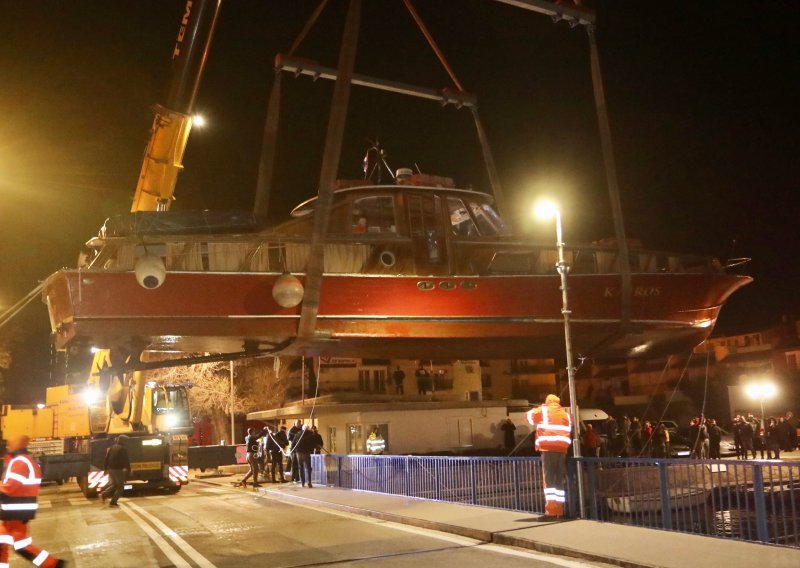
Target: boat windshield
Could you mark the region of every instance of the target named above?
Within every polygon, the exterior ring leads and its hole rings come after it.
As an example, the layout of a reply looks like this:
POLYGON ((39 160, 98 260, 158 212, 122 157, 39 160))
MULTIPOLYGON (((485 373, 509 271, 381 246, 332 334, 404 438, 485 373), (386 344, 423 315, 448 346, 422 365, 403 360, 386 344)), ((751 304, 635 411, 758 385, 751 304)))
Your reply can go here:
POLYGON ((503 220, 489 204, 480 202, 470 201, 469 206, 471 212, 477 223, 481 235, 486 236, 510 236, 511 232, 509 228, 503 220))
POLYGON ((396 233, 396 227, 394 205, 392 196, 388 195, 382 196, 370 196, 357 199, 353 201, 351 220, 351 225, 352 233, 396 233))

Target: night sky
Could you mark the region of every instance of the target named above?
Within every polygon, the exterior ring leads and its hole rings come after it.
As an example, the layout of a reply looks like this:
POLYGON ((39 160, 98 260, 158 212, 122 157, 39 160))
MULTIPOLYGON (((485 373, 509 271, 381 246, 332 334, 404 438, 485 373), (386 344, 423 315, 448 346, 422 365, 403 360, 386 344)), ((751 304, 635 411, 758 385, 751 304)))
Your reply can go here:
MULTIPOLYGON (((640 239, 647 247, 731 257, 753 257, 749 270, 757 282, 736 294, 723 311, 718 331, 740 331, 776 323, 783 313, 800 313, 797 228, 800 218, 798 138, 798 71, 800 2, 679 3, 606 1, 591 3, 598 11, 597 33, 628 237, 640 239)), ((0 260, 0 307, 12 304, 58 267, 75 265, 78 251, 110 214, 128 212, 152 120, 151 105, 164 100, 169 78, 169 62, 184 0, 47 1, 0 0, 0 260)), ((503 187, 519 216, 513 222, 536 238, 551 239, 552 227, 535 227, 527 215, 534 198, 544 191, 562 200, 567 243, 593 241, 613 234, 590 76, 586 31, 489 0, 416 0, 415 4, 466 89, 476 93, 503 187)), ((173 208, 248 209, 252 206, 260 143, 275 53, 286 51, 317 4, 316 0, 225 0, 196 109, 207 117, 209 127, 192 132, 173 208)), ((461 186, 489 189, 471 116, 467 111, 354 87, 339 177, 359 177, 367 137, 381 140, 393 168, 420 166, 425 172, 453 177, 461 186)), ((299 202, 315 194, 333 83, 285 76, 277 175, 270 216, 278 220, 299 202)), ((453 87, 400 0, 365 0, 356 72, 433 88, 453 87)), ((17 358, 9 374, 11 401, 30 399, 21 381, 46 382, 49 353, 47 313, 38 300, 0 333, 18 340, 17 358)), ((346 2, 333 0, 297 54, 335 68, 346 2)))

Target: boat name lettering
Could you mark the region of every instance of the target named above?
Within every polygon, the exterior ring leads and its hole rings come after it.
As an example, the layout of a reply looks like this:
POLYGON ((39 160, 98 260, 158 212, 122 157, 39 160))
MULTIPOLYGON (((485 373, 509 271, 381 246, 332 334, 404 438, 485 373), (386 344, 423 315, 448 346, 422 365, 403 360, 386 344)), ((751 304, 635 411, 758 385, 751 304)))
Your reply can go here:
MULTIPOLYGON (((662 295, 662 291, 661 287, 655 286, 638 286, 634 288, 633 287, 632 296, 637 297, 658 297, 662 295)), ((620 293, 620 289, 616 287, 606 287, 604 291, 604 297, 608 297, 612 298, 619 297, 620 293)))

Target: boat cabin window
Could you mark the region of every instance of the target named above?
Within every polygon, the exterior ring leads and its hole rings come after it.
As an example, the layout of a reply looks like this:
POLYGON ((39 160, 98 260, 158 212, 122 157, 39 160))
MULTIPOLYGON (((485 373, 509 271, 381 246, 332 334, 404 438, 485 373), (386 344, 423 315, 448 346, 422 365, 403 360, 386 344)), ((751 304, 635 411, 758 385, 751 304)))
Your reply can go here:
POLYGON ((360 198, 353 201, 351 219, 351 232, 355 234, 396 233, 396 223, 392 196, 386 196, 372 196, 360 198))
POLYGON ((475 223, 470 216, 466 206, 462 200, 458 198, 450 197, 447 200, 449 214, 453 235, 469 237, 478 235, 478 229, 475 223))
POLYGON ((470 202, 469 205, 472 213, 477 222, 480 233, 484 236, 509 236, 511 233, 507 225, 491 206, 487 203, 470 202))

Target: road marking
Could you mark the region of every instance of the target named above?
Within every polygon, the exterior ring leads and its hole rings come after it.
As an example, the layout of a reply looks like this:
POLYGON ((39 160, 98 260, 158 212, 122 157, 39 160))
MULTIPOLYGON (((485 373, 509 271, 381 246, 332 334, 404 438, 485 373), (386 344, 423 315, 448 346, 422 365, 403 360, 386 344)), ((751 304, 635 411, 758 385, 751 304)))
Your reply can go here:
POLYGON ((149 496, 144 496, 144 499, 152 500, 159 499, 165 499, 169 498, 169 496, 163 495, 151 495, 149 496))
POLYGON ((76 497, 74 498, 69 498, 68 500, 71 505, 78 506, 84 506, 93 504, 94 501, 90 501, 89 499, 80 497, 76 497))
POLYGON ((162 551, 173 564, 177 568, 191 568, 191 565, 187 562, 153 529, 140 517, 131 509, 129 504, 122 504, 120 507, 150 538, 162 551))
POLYGON ((390 528, 410 533, 440 540, 463 546, 475 546, 483 544, 484 541, 458 535, 443 532, 432 529, 422 528, 367 516, 334 509, 330 509, 325 507, 306 503, 299 503, 291 500, 287 500, 262 493, 258 496, 286 504, 350 519, 368 523, 381 525, 390 528))
POLYGON ((232 492, 232 490, 216 488, 202 488, 197 490, 198 492, 219 494, 232 492))
POLYGON ((127 507, 131 508, 144 517, 159 529, 162 533, 168 537, 188 556, 193 560, 202 568, 216 568, 214 564, 212 563, 183 539, 169 527, 159 519, 134 503, 127 503, 127 507))
POLYGON ((477 548, 511 556, 541 561, 568 568, 585 568, 588 566, 597 566, 597 563, 586 562, 571 560, 547 554, 521 550, 500 545, 492 544, 484 544, 477 547, 477 548))

